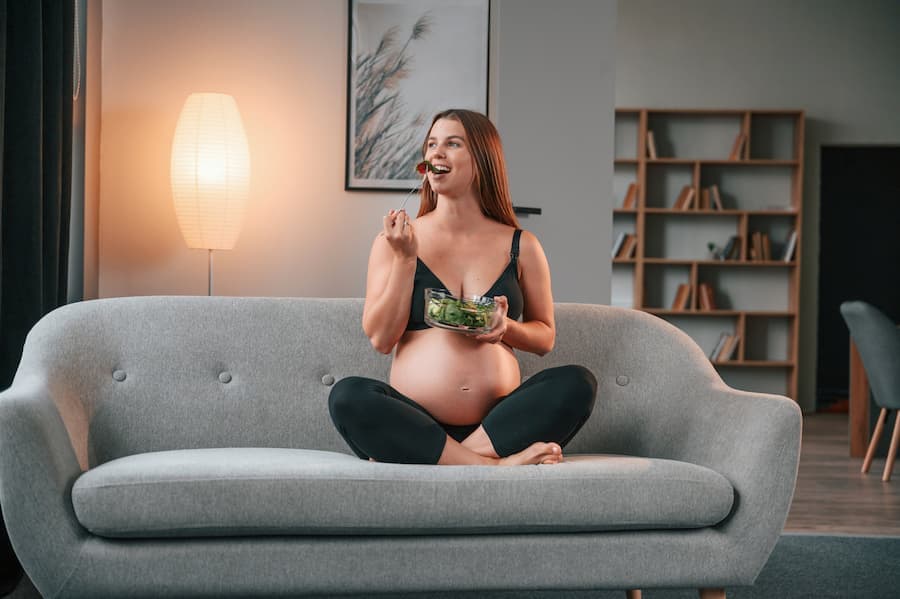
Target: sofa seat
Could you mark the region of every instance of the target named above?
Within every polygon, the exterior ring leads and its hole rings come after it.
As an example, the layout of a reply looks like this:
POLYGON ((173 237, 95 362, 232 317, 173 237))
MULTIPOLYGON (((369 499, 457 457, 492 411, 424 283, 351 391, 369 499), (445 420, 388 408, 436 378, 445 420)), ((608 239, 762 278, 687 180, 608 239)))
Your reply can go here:
POLYGON ((164 451, 140 454, 113 460, 85 472, 76 481, 71 495, 78 521, 93 534, 112 538, 271 535, 406 535, 601 531, 631 529, 699 528, 717 524, 729 514, 733 501, 733 487, 722 475, 703 467, 677 461, 609 455, 572 455, 559 465, 505 467, 400 465, 368 462, 346 454, 316 450, 261 448, 225 448, 164 451))

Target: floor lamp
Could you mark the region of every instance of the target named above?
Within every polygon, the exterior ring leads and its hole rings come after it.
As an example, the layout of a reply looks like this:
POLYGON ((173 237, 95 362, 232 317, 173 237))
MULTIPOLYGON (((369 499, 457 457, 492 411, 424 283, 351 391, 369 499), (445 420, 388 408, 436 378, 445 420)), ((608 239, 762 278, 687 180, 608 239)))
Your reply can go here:
POLYGON ((250 165, 248 145, 238 107, 232 96, 218 93, 192 93, 185 102, 176 127, 172 148, 170 177, 176 215, 182 233, 189 248, 206 249, 208 253, 208 294, 213 295, 212 250, 229 250, 233 248, 241 228, 249 193, 250 165))

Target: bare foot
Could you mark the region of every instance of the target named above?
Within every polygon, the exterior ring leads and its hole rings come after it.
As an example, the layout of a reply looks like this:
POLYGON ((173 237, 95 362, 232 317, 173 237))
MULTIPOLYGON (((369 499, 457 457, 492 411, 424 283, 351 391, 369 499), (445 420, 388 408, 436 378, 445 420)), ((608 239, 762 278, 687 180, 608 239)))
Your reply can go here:
POLYGON ((556 443, 552 443, 536 442, 524 450, 506 457, 499 459, 498 464, 502 466, 515 465, 542 464, 556 464, 562 461, 563 457, 561 447, 556 443))

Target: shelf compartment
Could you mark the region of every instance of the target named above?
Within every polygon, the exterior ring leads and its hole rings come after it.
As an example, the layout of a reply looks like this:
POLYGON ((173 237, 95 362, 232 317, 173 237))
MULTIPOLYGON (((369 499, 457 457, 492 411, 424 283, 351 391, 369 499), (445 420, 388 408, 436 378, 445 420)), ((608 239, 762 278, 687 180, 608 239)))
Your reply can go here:
POLYGON ((789 317, 747 316, 745 323, 745 332, 744 359, 749 363, 789 362, 792 345, 791 341, 793 321, 789 317))
POLYGON ((671 208, 674 204, 684 186, 694 186, 694 168, 692 163, 658 163, 648 164, 646 170, 646 208, 671 208))
POLYGON ((799 114, 759 113, 752 113, 750 121, 750 159, 793 160, 797 159, 796 148, 797 125, 799 114))
POLYGON ((710 261, 714 258, 706 245, 710 242, 723 246, 730 236, 736 235, 739 229, 739 215, 711 219, 708 215, 698 215, 689 211, 679 211, 685 213, 676 219, 662 213, 648 213, 645 224, 645 240, 644 255, 648 261, 656 259, 682 261, 710 261))
MULTIPOLYGON (((621 251, 628 235, 634 235, 636 230, 636 212, 631 211, 614 212, 612 233, 613 243, 610 250, 621 251), (620 240, 620 238, 623 238, 618 249, 614 247, 620 240)), ((639 247, 635 244, 630 258, 619 258, 611 254, 611 259, 615 262, 635 262, 639 247)))
POLYGON ((783 212, 796 211, 797 207, 792 205, 792 182, 796 169, 777 166, 760 166, 754 169, 737 169, 720 165, 710 165, 701 169, 700 180, 700 187, 718 186, 724 208, 751 211, 783 212))
MULTIPOLYGON (((638 175, 636 162, 635 164, 616 164, 613 172, 614 194, 613 206, 617 208, 621 208, 630 185, 635 184, 635 194, 639 191, 637 187, 638 175)), ((638 198, 636 194, 634 206, 637 207, 637 202, 638 198)))
POLYGON ((663 112, 649 111, 648 116, 647 129, 653 133, 659 159, 668 158, 695 160, 706 159, 728 158, 736 137, 742 131, 745 112, 663 112))
MULTIPOLYGON (((690 284, 692 280, 692 268, 688 265, 647 265, 644 269, 643 294, 642 307, 661 309, 670 309, 673 303, 680 284, 690 284)), ((689 307, 693 305, 692 298, 688 302, 689 307)))
POLYGON ((716 303, 719 309, 747 312, 790 312, 790 288, 791 269, 775 268, 755 268, 734 269, 717 262, 712 264, 698 266, 698 281, 710 284, 714 290, 716 303))
POLYGON ((785 263, 783 257, 791 232, 796 229, 796 220, 793 215, 760 215, 754 214, 749 216, 748 225, 748 259, 750 255, 749 249, 752 242, 752 234, 757 231, 766 234, 769 239, 771 249, 770 260, 785 263))

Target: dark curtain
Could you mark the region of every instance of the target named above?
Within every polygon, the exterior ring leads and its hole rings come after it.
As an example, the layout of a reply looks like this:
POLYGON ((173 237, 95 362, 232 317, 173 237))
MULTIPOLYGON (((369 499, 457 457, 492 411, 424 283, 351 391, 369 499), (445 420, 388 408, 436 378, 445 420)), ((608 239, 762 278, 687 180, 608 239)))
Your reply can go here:
MULTIPOLYGON (((0 391, 9 386, 18 363, 26 334, 39 318, 66 301, 66 295, 72 156, 72 95, 74 8, 72 0, 0 0, 0 140, 0 265, 0 391)), ((4 527, 0 545, 0 593, 18 580, 21 570, 9 544, 4 527)))

